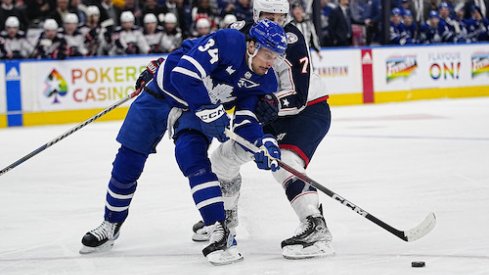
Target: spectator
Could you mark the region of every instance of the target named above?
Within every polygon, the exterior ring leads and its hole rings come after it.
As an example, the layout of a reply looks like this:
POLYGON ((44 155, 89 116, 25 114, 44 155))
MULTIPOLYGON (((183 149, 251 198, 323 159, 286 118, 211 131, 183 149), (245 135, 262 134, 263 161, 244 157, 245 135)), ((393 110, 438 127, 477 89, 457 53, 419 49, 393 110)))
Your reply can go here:
POLYGON ((251 0, 237 0, 237 2, 235 6, 235 10, 234 13, 236 16, 238 20, 251 20, 253 17, 251 5, 251 0))
POLYGON ((406 44, 416 44, 417 42, 417 26, 413 16, 410 10, 405 10, 404 13, 403 18, 403 22, 406 34, 406 44))
MULTIPOLYGON (((422 16, 428 20, 429 20, 433 17, 430 16, 431 11, 437 11, 438 9, 439 3, 440 5, 441 0, 426 0, 424 3, 424 8, 423 12, 424 16, 422 16)), ((425 23, 424 21, 423 24, 425 23)))
POLYGON ((352 29, 351 25, 352 23, 352 19, 351 14, 349 8, 349 0, 339 0, 339 5, 331 13, 329 19, 329 32, 333 46, 348 46, 352 45, 352 29))
MULTIPOLYGON (((135 24, 139 25, 137 26, 141 26, 143 25, 142 21, 143 21, 142 15, 142 11, 136 3, 136 0, 124 0, 124 4, 123 8, 118 11, 119 17, 120 19, 120 15, 125 11, 131 11, 133 15, 135 18, 135 24)), ((123 24, 122 23, 121 21, 119 25, 123 24)))
POLYGON ((390 21, 390 44, 398 45, 402 45, 406 44, 407 36, 404 25, 402 22, 401 11, 400 9, 396 7, 396 8, 392 9, 390 21))
POLYGON ((52 13, 55 9, 55 3, 49 0, 26 0, 26 10, 27 18, 29 18, 31 24, 28 25, 35 25, 39 24, 52 13))
POLYGON ((12 16, 16 17, 19 21, 19 25, 20 24, 18 28, 25 31, 27 29, 28 25, 28 21, 23 11, 13 5, 13 0, 1 0, 0 11, 0 30, 4 30, 5 26, 6 19, 12 16))
POLYGON ((5 22, 5 31, 0 32, 0 59, 20 59, 29 57, 33 50, 33 47, 28 42, 23 31, 19 30, 20 26, 20 23, 17 17, 13 16, 9 16, 5 22))
POLYGON ((191 26, 193 21, 192 18, 192 9, 190 5, 183 0, 166 0, 166 6, 169 12, 177 16, 177 23, 181 30, 184 38, 190 36, 191 32, 191 26))
POLYGON ((426 16, 425 18, 424 8, 425 6, 429 6, 429 0, 412 0, 411 8, 415 11, 414 12, 413 14, 415 22, 418 26, 424 23, 426 16))
POLYGON ((143 22, 144 24, 144 19, 147 14, 154 14, 156 18, 160 18, 163 19, 159 21, 163 21, 164 19, 165 14, 168 12, 166 8, 167 7, 158 6, 156 0, 145 0, 144 2, 144 6, 142 11, 143 17, 143 22))
POLYGON ((144 16, 143 22, 144 24, 143 36, 144 35, 146 41, 150 48, 149 53, 162 53, 161 44, 162 37, 163 33, 163 29, 158 25, 158 21, 156 16, 152 13, 149 13, 144 16))
POLYGON ((123 11, 120 16, 121 26, 115 29, 112 41, 113 41, 115 45, 112 50, 112 55, 120 55, 143 54, 147 54, 150 50, 148 45, 141 30, 135 25, 135 18, 131 11, 123 11))
POLYGON ((87 20, 87 16, 86 11, 87 13, 87 8, 85 5, 81 3, 81 0, 70 0, 70 3, 69 8, 70 12, 76 14, 78 18, 79 22, 79 25, 82 26, 86 24, 87 20))
POLYGON ((40 36, 36 45, 33 53, 33 57, 37 58, 50 59, 65 59, 67 50, 66 45, 66 41, 61 33, 58 33, 58 26, 57 22, 53 19, 47 19, 44 23, 43 27, 43 31, 40 36))
POLYGON ((306 43, 309 43, 308 46, 313 48, 317 53, 320 57, 320 48, 319 39, 317 35, 316 30, 311 20, 307 18, 303 7, 301 4, 297 3, 292 6, 291 14, 292 12, 292 19, 291 23, 297 27, 301 32, 304 36, 306 43))
POLYGON ((419 37, 420 43, 427 44, 446 42, 447 38, 451 36, 450 32, 447 26, 441 22, 437 11, 431 11, 429 17, 428 21, 420 28, 419 37))
POLYGON ((177 26, 177 20, 176 16, 172 13, 167 13, 164 19, 164 30, 161 42, 161 47, 163 52, 170 52, 179 47, 182 41, 182 32, 177 26))
POLYGON ((68 0, 56 0, 56 9, 48 16, 51 18, 55 20, 58 25, 59 26, 63 24, 63 20, 65 15, 69 13, 69 11, 68 0))
POLYGON ((332 45, 332 44, 329 32, 329 17, 332 11, 335 7, 335 5, 329 0, 321 0, 321 30, 320 32, 321 46, 328 46, 332 45))
POLYGON ((467 29, 467 39, 472 42, 489 41, 489 20, 482 17, 482 13, 479 7, 473 5, 472 12, 472 17, 465 20, 465 24, 467 29))
POLYGON ((467 19, 472 18, 473 8, 474 6, 479 8, 482 18, 488 18, 489 20, 489 10, 488 12, 489 6, 489 0, 466 0, 464 8, 465 12, 465 19, 467 19))
POLYGON ((231 14, 226 14, 223 19, 223 20, 220 21, 220 28, 226 28, 231 24, 237 21, 238 21, 235 15, 231 14))
POLYGON ((99 8, 100 10, 100 17, 101 25, 104 26, 114 26, 115 29, 115 26, 119 25, 119 19, 117 15, 118 13, 112 2, 112 0, 102 0, 99 8))
POLYGON ((82 28, 82 32, 85 38, 85 47, 87 48, 89 56, 94 56, 98 54, 99 47, 103 42, 103 31, 100 24, 100 11, 98 7, 94 5, 87 7, 87 21, 86 25, 82 28))
POLYGON ((74 13, 69 13, 64 16, 63 33, 64 37, 66 41, 67 51, 67 57, 85 56, 88 54, 88 50, 85 47, 85 40, 83 35, 78 29, 78 25, 79 21, 77 15, 74 13))
POLYGON ((196 26, 196 30, 194 36, 195 37, 200 37, 209 34, 211 31, 211 25, 208 19, 206 18, 201 18, 199 19, 198 19, 195 25, 196 26))
POLYGON ((217 13, 211 8, 209 0, 198 0, 197 5, 197 6, 192 9, 192 19, 195 24, 200 18, 207 18, 210 24, 210 28, 214 29, 215 28, 217 27, 217 23, 216 16, 217 18, 217 13))

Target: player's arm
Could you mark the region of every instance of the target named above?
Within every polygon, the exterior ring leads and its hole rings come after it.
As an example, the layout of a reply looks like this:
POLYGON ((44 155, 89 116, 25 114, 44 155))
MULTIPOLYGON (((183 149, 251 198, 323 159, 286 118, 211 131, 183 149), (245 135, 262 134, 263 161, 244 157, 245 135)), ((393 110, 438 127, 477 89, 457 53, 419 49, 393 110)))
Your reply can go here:
MULTIPOLYGON (((248 141, 256 145, 260 148, 259 152, 254 153, 254 160, 259 169, 270 170, 275 171, 279 169, 276 159, 280 159, 281 155, 276 139, 271 135, 265 135, 261 126, 254 112, 258 102, 258 97, 248 97, 239 101, 236 106, 234 116, 234 122, 233 126, 234 132, 248 141)), ((249 149, 242 147, 246 152, 249 149)))
POLYGON ((304 109, 307 103, 308 94, 311 70, 310 58, 308 48, 305 39, 298 29, 294 27, 293 32, 288 32, 289 43, 287 47, 286 55, 286 59, 275 67, 280 81, 280 88, 282 89, 275 94, 279 100, 279 116, 294 115, 298 113, 304 109))

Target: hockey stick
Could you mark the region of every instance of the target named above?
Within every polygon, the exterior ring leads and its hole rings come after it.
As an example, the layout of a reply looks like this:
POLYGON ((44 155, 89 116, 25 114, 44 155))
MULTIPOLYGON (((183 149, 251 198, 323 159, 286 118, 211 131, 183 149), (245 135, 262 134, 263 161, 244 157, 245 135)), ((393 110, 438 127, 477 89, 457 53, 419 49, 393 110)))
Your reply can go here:
POLYGON ((117 107, 121 105, 140 94, 142 90, 141 87, 130 94, 110 106, 102 111, 72 128, 61 135, 48 142, 26 155, 11 164, 0 171, 0 176, 1 176, 24 162, 36 155, 55 144, 70 135, 103 116, 117 107))
MULTIPOLYGON (((319 183, 293 168, 280 160, 277 160, 279 166, 305 182, 306 182, 335 200, 349 208, 361 216, 369 220, 401 239, 407 242, 418 240, 423 237, 431 231, 432 231, 436 224, 436 217, 434 213, 430 213, 422 222, 415 227, 406 231, 399 230, 389 225, 338 194, 325 187, 319 183)), ((227 129, 226 130, 226 135, 230 138, 253 152, 258 152, 259 148, 235 133, 227 129)))

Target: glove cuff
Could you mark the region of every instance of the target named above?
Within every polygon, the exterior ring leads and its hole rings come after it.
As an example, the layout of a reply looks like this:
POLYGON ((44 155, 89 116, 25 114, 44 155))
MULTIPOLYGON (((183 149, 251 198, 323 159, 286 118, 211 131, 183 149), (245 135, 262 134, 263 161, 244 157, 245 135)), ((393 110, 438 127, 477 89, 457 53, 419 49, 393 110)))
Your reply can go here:
POLYGON ((221 104, 219 105, 208 105, 200 107, 206 109, 201 109, 195 112, 195 115, 200 118, 203 122, 208 123, 210 123, 218 119, 224 115, 226 115, 226 112, 223 105, 221 104))

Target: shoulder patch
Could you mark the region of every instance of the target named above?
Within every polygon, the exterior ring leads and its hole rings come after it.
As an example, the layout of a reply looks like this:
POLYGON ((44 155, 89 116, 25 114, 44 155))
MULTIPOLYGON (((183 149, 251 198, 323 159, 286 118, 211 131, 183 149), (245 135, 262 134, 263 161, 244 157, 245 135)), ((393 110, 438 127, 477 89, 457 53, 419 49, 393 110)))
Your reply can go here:
POLYGON ((232 29, 240 30, 245 26, 246 22, 244 20, 240 20, 242 21, 238 21, 233 23, 228 27, 232 29))
POLYGON ((298 39, 297 35, 291 32, 287 32, 286 34, 287 38, 287 43, 290 44, 296 43, 298 40, 298 39))

